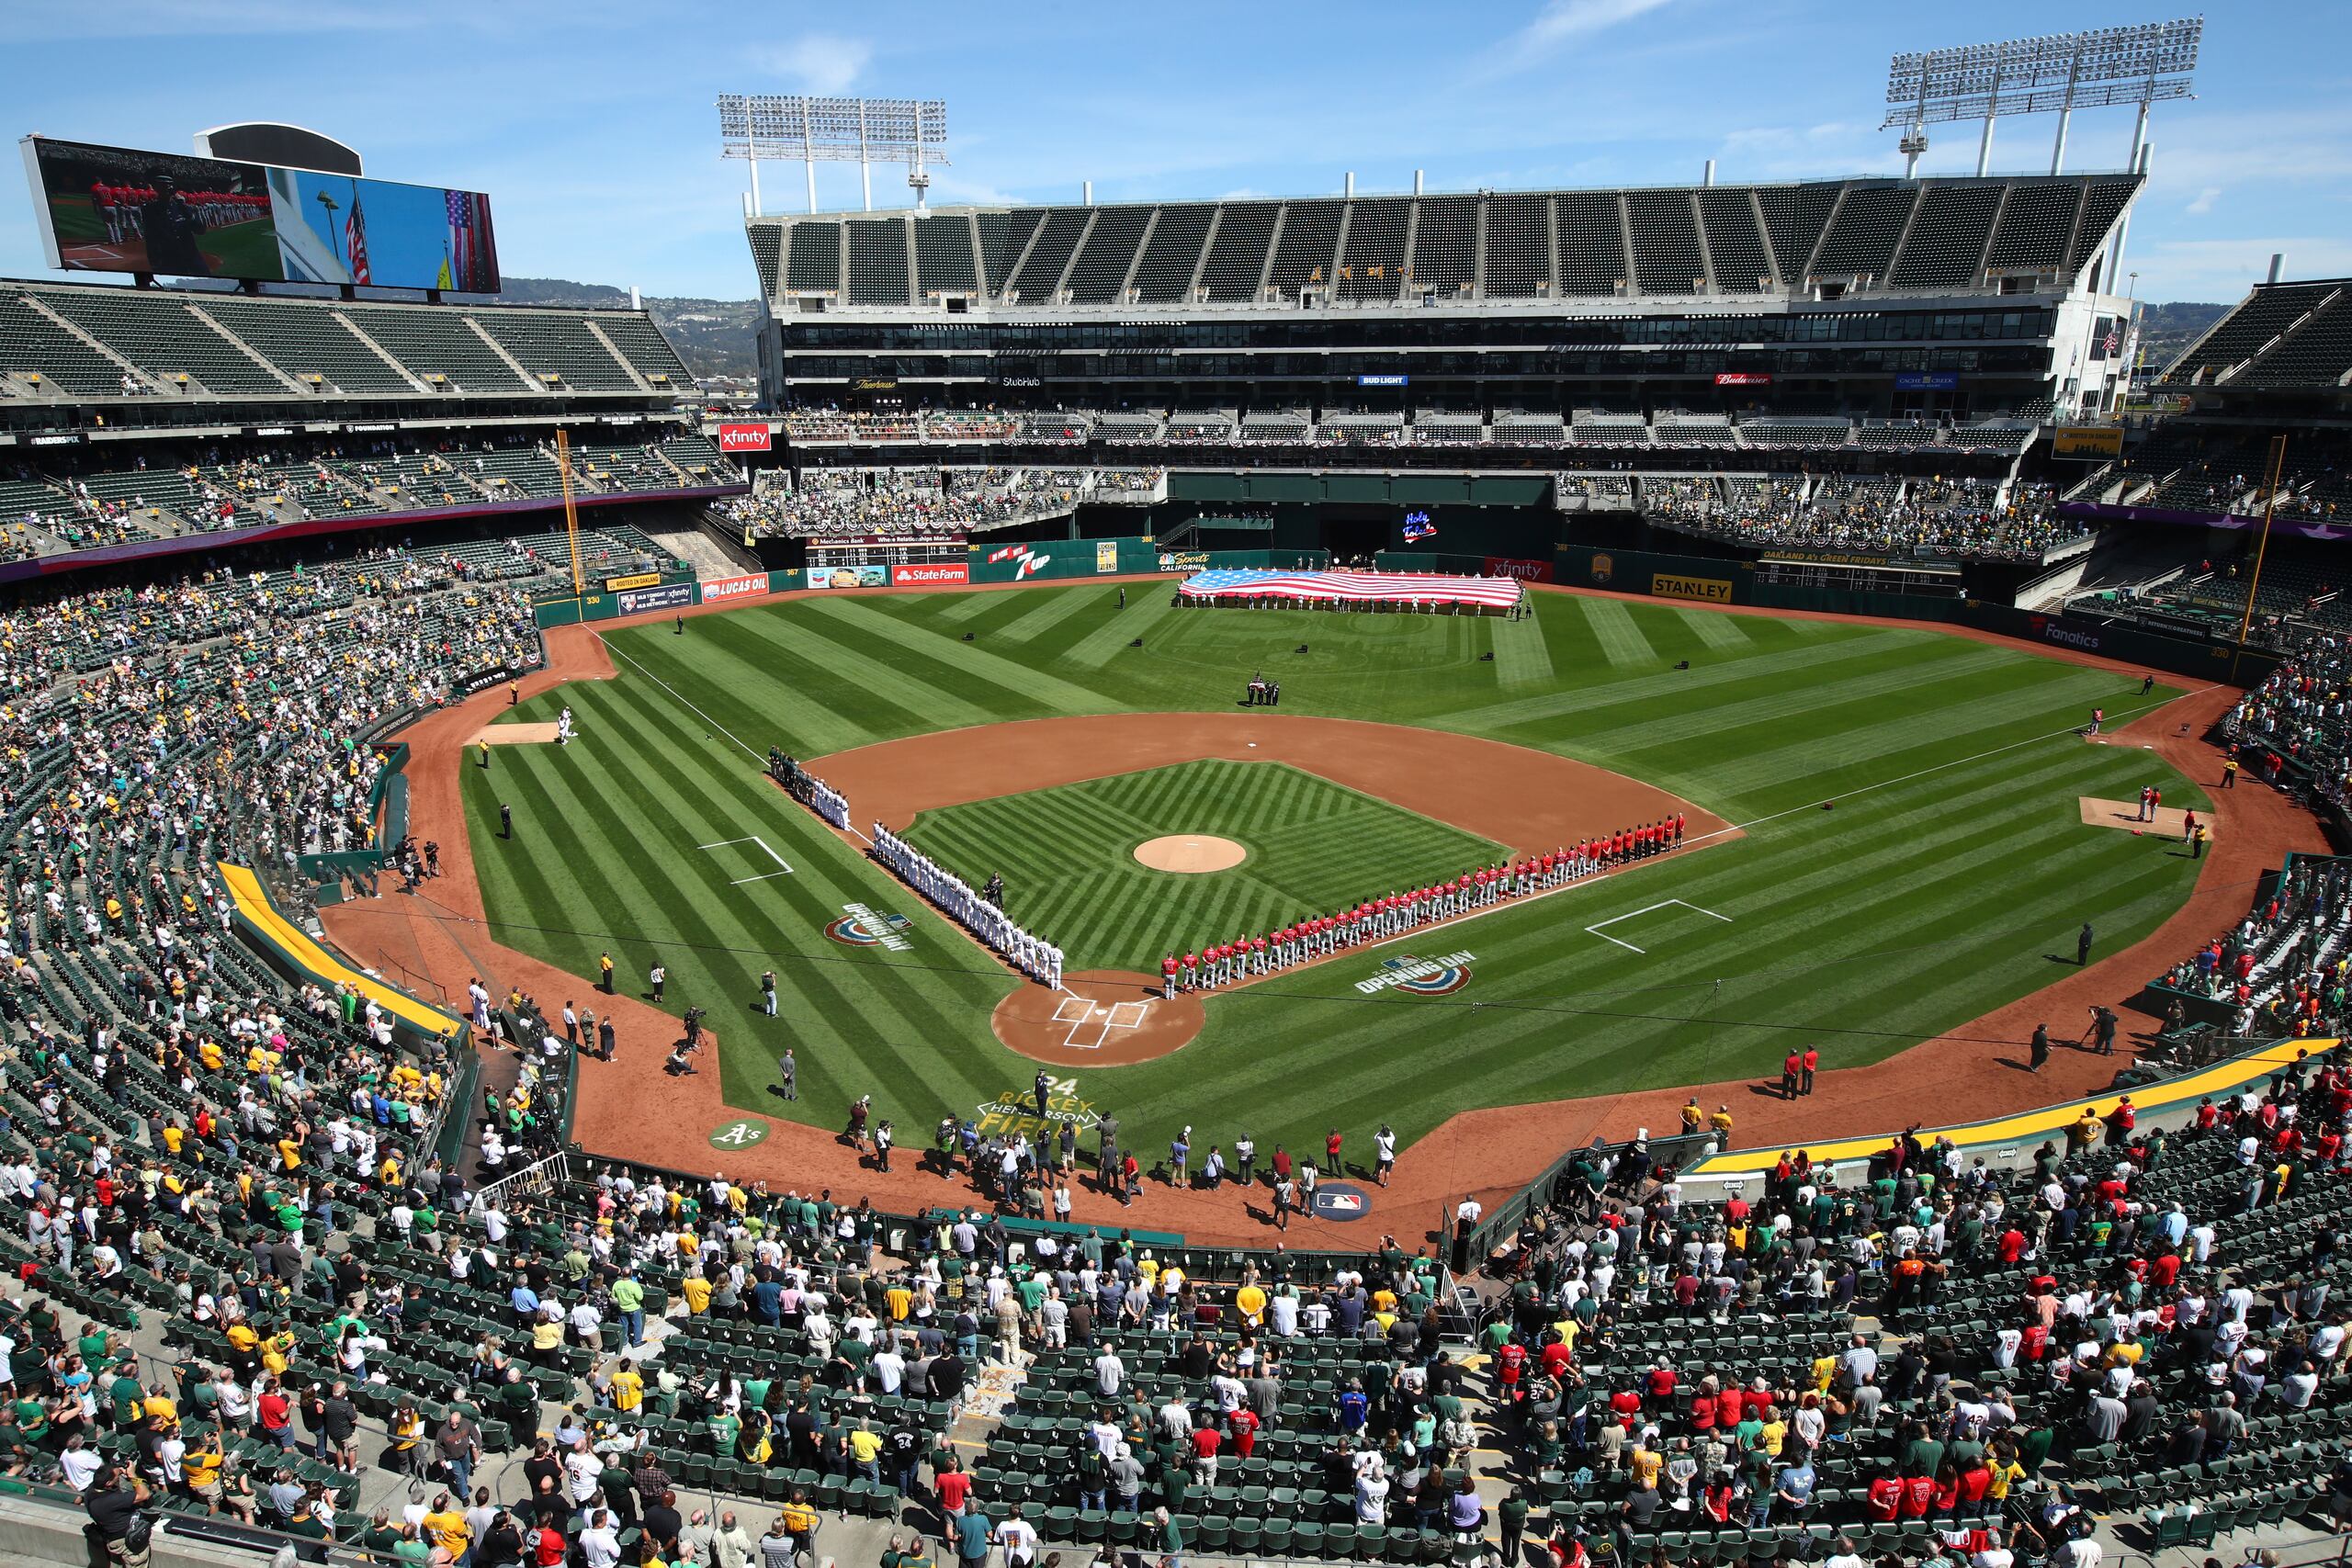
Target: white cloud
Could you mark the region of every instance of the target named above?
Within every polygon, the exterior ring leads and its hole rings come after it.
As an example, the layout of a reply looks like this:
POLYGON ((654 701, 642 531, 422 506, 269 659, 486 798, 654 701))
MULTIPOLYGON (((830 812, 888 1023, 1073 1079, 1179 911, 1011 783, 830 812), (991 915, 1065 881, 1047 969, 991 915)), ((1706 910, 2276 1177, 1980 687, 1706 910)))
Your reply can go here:
POLYGON ((812 32, 788 44, 758 51, 756 58, 763 67, 809 93, 823 95, 842 94, 854 85, 872 60, 873 47, 864 40, 812 32))
POLYGON ((2187 214, 2199 216, 2206 215, 2212 210, 2215 201, 2222 194, 2222 187, 2215 186, 2208 186, 2200 189, 2194 199, 2188 203, 2184 209, 2187 214))
POLYGON ((1566 40, 1609 28, 1663 6, 1668 0, 1547 0, 1539 16, 1518 35, 1515 47, 1521 51, 1547 51, 1566 40))
POLYGON ((1661 8, 1670 0, 1546 0, 1533 19, 1488 53, 1469 72, 1472 81, 1506 75, 1537 64, 1567 42, 1602 32, 1661 8))

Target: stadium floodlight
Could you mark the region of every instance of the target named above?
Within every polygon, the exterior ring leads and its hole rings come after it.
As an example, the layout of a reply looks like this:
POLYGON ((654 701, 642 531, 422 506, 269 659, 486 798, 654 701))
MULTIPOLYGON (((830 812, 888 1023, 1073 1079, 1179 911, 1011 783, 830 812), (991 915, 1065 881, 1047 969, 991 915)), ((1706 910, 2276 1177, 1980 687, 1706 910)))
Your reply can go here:
POLYGON ((2140 111, 2132 145, 2132 167, 2138 166, 2153 103, 2192 97, 2191 80, 2199 60, 2203 17, 2199 17, 1894 55, 1885 93, 1889 108, 1881 130, 1905 126, 1905 177, 1915 175, 1928 123, 1982 118, 1977 175, 1988 173, 1995 119, 2002 116, 2054 112, 2059 116, 2051 172, 2061 173, 2072 112, 2077 108, 2133 105, 2140 111))
POLYGON ((870 167, 876 163, 907 164, 917 209, 922 210, 930 180, 925 163, 944 164, 947 124, 944 100, 830 97, 797 95, 721 95, 718 99, 723 157, 746 160, 751 165, 752 210, 759 211, 758 165, 761 161, 800 161, 805 168, 809 212, 817 211, 814 168, 819 160, 859 163, 866 210, 873 209, 870 167))

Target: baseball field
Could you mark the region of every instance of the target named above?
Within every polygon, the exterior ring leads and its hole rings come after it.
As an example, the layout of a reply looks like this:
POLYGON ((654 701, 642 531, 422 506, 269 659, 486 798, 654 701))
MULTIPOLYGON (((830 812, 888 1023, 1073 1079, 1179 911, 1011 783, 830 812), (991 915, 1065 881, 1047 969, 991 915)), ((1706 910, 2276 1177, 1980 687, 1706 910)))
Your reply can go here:
POLYGON ((1090 584, 987 592, 800 598, 606 635, 618 676, 534 697, 506 716, 541 724, 568 704, 580 731, 573 744, 499 746, 487 771, 467 759, 465 795, 477 869, 495 937, 591 984, 603 951, 637 993, 654 961, 668 967, 667 1010, 707 1008, 730 1106, 837 1128, 852 1098, 867 1093, 909 1145, 1027 1088, 1037 1064, 1008 1047, 992 1018, 1017 985, 1005 968, 764 778, 771 745, 844 785, 859 827, 879 816, 972 885, 1001 874, 1010 913, 1068 951, 1072 968, 1157 972, 1159 955, 1308 915, 1548 842, 1579 815, 1684 803, 1694 841, 1685 852, 1464 922, 1208 997, 1196 1037, 1153 1061, 1068 1068, 1069 1100, 1117 1115, 1147 1151, 1189 1123, 1203 1145, 1248 1131, 1264 1148, 1388 1121, 1408 1144, 1458 1110, 1773 1073, 1792 1043, 1818 1043, 1828 1066, 1860 1066, 1940 1033, 2072 973, 2076 928, 2092 921, 2104 952, 2142 937, 2187 897, 2197 866, 2176 842, 2087 824, 2079 803, 2162 786, 2167 806, 2207 802, 2151 751, 2085 744, 2076 732, 2098 705, 2118 723, 2177 694, 2126 675, 1925 630, 1540 592, 1529 620, 1171 608, 1164 591, 1090 584), (1192 874, 1142 864, 1136 845, 1191 834, 1239 846, 1228 868, 1192 874), (1238 705, 1253 673, 1283 682, 1279 710, 1238 705), (799 1100, 774 1095, 775 1056, 797 1050, 799 1100), (758 976, 777 975, 778 1017, 761 1011, 758 976), (1376 983, 1437 967, 1442 984, 1376 983))

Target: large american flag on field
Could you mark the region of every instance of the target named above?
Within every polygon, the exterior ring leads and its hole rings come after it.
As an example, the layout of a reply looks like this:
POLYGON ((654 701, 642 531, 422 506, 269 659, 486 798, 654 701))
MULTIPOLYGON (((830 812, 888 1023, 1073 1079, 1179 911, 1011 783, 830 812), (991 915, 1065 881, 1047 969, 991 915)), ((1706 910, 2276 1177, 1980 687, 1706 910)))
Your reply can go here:
POLYGON ((1468 577, 1434 574, 1341 571, 1290 571, 1268 569, 1217 569, 1196 573, 1181 584, 1180 592, 1193 598, 1283 597, 1380 603, 1431 603, 1507 607, 1520 604, 1525 591, 1518 580, 1507 577, 1468 577))

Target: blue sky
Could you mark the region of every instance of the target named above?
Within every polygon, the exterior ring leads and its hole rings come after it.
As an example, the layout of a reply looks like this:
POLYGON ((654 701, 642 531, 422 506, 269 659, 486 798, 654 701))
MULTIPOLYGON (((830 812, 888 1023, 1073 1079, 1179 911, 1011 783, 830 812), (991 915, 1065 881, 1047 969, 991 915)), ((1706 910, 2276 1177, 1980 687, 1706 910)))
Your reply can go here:
MULTIPOLYGON (((185 152, 197 128, 242 118, 287 118, 353 142, 377 177, 490 191, 505 272, 644 288, 649 293, 749 297, 754 285, 739 220, 745 168, 718 159, 713 98, 721 92, 836 92, 948 100, 954 164, 935 173, 933 202, 1075 200, 1090 177, 1101 200, 1334 192, 1351 169, 1363 192, 1408 188, 1416 167, 1435 189, 1694 182, 1710 156, 1722 181, 1900 172, 1894 133, 1877 130, 1891 52, 2166 17, 2190 7, 1986 1, 1965 8, 1871 7, 1815 0, 1535 0, 1299 7, 1202 0, 1182 6, 1021 0, 1011 6, 767 6, 535 0, 104 0, 104 4, 0 6, 0 79, 22 131, 185 152)), ((2198 101, 2157 108, 2154 181, 2135 217, 2129 267, 2144 299, 2234 299, 2283 250, 2290 276, 2352 275, 2352 6, 2342 0, 2233 0, 2209 16, 2198 101)), ((29 199, 14 183, 0 205, 0 274, 44 276, 29 199)), ((2129 109, 2077 115, 2068 166, 2116 168, 2127 153, 2129 109)), ((1994 164, 2002 171, 2047 170, 2052 121, 2003 121, 1994 164)), ((1926 172, 1973 169, 1974 127, 1934 127, 1926 172)), ((769 209, 804 202, 797 165, 763 168, 769 209)), ((821 205, 858 204, 855 165, 820 167, 821 205)), ((876 203, 904 204, 903 174, 876 170, 876 203)))

